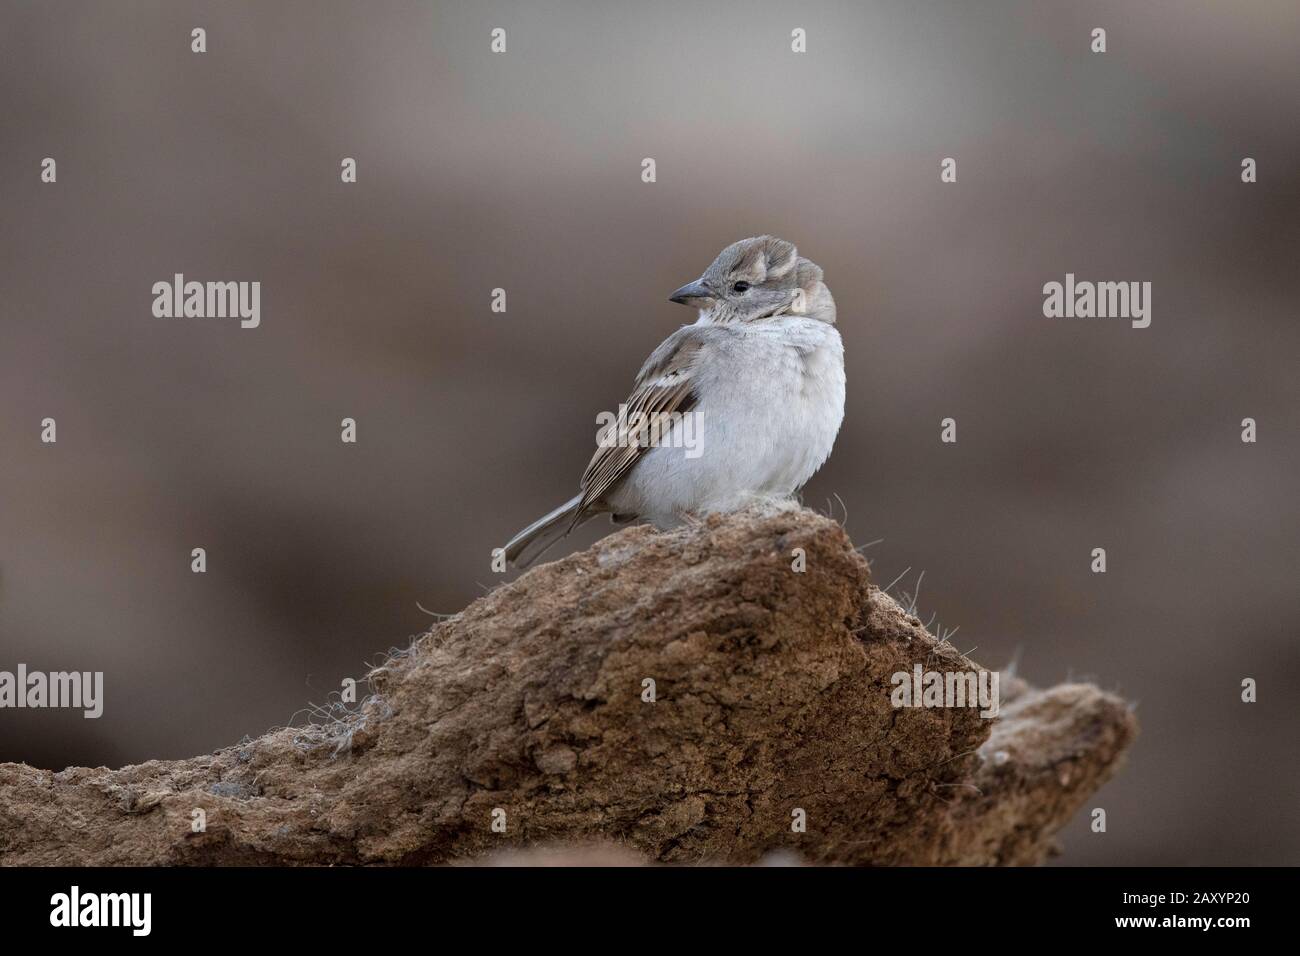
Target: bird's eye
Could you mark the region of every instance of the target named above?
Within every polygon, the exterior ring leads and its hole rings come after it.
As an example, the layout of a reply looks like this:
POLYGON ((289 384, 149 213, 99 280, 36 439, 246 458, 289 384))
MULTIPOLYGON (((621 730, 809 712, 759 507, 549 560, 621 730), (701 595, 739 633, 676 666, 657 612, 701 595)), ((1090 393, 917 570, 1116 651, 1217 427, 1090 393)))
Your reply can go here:
POLYGON ((733 291, 737 293, 742 293, 746 291, 750 288, 750 283, 743 281, 738 281, 733 286, 733 291))

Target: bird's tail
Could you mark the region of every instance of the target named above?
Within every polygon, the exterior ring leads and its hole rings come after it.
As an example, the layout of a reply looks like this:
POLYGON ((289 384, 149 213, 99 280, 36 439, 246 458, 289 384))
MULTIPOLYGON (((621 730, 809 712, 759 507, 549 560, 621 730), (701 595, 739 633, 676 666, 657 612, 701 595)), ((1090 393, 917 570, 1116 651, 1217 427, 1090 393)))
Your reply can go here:
POLYGON ((528 567, 556 542, 568 534, 579 521, 578 509, 582 496, 578 495, 532 523, 514 536, 505 546, 504 554, 508 564, 520 568, 528 567))

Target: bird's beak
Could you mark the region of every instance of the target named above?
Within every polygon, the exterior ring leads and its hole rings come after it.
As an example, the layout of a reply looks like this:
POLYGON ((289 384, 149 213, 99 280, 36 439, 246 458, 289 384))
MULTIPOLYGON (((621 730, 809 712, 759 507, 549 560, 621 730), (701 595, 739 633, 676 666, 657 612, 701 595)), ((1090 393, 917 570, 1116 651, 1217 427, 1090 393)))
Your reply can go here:
POLYGON ((670 296, 669 301, 701 309, 706 308, 715 301, 715 297, 701 281, 697 280, 681 287, 670 296))

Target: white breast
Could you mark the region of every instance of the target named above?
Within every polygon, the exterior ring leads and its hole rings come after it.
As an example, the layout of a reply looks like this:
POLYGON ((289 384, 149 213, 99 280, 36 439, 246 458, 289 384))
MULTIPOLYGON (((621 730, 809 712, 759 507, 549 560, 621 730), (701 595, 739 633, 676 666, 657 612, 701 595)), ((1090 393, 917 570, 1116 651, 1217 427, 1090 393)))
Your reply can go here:
POLYGON ((625 480, 609 497, 615 510, 647 518, 663 528, 679 523, 683 515, 734 510, 757 496, 789 496, 799 489, 828 457, 843 418, 845 391, 842 342, 833 325, 801 316, 786 316, 760 323, 728 327, 730 334, 710 344, 693 370, 699 399, 694 411, 700 440, 698 457, 692 458, 669 441, 646 452, 625 480))

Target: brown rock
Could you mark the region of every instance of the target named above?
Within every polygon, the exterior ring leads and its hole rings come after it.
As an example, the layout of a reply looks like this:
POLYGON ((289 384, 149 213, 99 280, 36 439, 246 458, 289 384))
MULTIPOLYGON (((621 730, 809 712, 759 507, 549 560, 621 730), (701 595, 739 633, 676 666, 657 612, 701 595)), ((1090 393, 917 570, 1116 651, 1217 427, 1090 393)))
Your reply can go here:
POLYGON ((58 773, 0 764, 0 864, 431 864, 479 858, 520 862, 519 849, 568 843, 617 848, 577 859, 636 858, 669 863, 753 863, 765 858, 858 864, 1024 864, 1044 859, 1054 833, 1113 772, 1137 728, 1125 703, 1088 685, 1064 685, 1040 692, 1004 679, 1002 714, 992 721, 967 708, 894 709, 890 676, 919 662, 931 670, 978 670, 870 583, 867 565, 835 522, 803 509, 768 506, 667 533, 633 527, 606 538, 587 551, 540 567, 468 606, 370 675, 374 695, 353 713, 314 727, 282 729, 208 756, 110 769, 71 768, 58 773), (806 572, 791 570, 794 548, 806 551, 806 572), (194 809, 206 812, 206 832, 191 832, 194 809), (806 814, 806 833, 791 832, 792 812, 806 814), (647 679, 654 681, 654 702, 643 699, 647 679))

